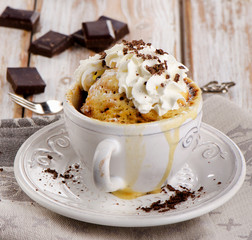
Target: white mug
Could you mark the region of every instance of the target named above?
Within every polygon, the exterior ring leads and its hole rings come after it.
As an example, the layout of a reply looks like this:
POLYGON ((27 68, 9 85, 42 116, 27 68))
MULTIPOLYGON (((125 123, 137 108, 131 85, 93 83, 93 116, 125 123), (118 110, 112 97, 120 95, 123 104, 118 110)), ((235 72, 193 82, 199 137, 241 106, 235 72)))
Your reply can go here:
POLYGON ((76 109, 76 103, 80 95, 78 86, 74 85, 67 93, 64 108, 65 122, 71 143, 74 149, 80 158, 84 167, 86 167, 89 174, 83 177, 90 188, 97 187, 100 191, 109 192, 119 192, 122 194, 126 193, 132 196, 137 196, 160 189, 164 183, 168 183, 183 166, 196 143, 200 126, 202 114, 202 101, 201 99, 191 106, 188 111, 173 118, 146 123, 128 124, 122 124, 102 121, 90 118, 84 115, 76 109))

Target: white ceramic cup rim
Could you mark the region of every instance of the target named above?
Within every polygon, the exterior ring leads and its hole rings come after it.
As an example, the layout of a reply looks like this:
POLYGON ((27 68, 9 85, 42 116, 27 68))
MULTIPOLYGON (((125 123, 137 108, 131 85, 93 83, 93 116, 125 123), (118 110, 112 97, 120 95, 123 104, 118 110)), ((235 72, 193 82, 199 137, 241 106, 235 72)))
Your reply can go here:
POLYGON ((134 136, 138 135, 138 129, 144 129, 144 135, 158 134, 164 132, 164 128, 160 128, 161 125, 173 125, 177 127, 167 128, 166 132, 170 130, 184 125, 194 120, 195 119, 189 118, 186 121, 179 125, 175 123, 181 118, 190 111, 193 111, 193 108, 197 108, 197 116, 201 114, 202 108, 202 100, 199 105, 193 105, 191 110, 190 108, 186 113, 181 113, 174 117, 169 119, 164 119, 157 121, 149 122, 145 123, 127 124, 122 124, 114 122, 107 122, 88 117, 78 111, 68 99, 65 99, 64 103, 64 107, 65 117, 68 117, 69 119, 80 127, 89 130, 94 131, 98 133, 114 135, 118 136, 122 135, 123 136, 134 136), (129 130, 125 135, 125 129, 129 130), (134 134, 134 130, 136 130, 135 132, 134 134))

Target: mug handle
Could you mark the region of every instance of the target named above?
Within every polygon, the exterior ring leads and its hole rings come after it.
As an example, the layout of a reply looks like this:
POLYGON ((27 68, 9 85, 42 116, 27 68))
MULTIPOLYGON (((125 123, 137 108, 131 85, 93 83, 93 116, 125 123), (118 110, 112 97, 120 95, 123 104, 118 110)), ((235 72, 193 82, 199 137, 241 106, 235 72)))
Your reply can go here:
POLYGON ((113 153, 115 153, 119 151, 120 147, 119 142, 114 139, 104 139, 97 145, 94 156, 93 161, 93 176, 94 182, 97 188, 100 190, 107 192, 112 192, 121 189, 125 187, 125 184, 122 178, 118 177, 111 177, 110 174, 110 162, 112 154, 113 153))

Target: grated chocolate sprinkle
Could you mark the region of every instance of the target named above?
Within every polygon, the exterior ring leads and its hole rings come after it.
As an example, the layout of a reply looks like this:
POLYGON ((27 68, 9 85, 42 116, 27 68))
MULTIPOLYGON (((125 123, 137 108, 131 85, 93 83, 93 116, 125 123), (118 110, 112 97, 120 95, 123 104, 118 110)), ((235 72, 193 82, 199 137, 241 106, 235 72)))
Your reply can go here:
POLYGON ((177 67, 180 69, 185 69, 185 67, 181 65, 182 66, 177 67))
POLYGON ((124 47, 126 48, 123 48, 123 53, 125 56, 128 52, 128 48, 124 47))
POLYGON ((146 69, 153 75, 155 74, 160 75, 164 72, 166 68, 165 67, 165 63, 160 63, 162 64, 156 64, 150 67, 151 66, 146 65, 146 69))
POLYGON ((53 175, 53 179, 56 179, 58 176, 58 172, 54 169, 52 169, 48 168, 44 170, 45 173, 49 173, 53 175))
POLYGON ((176 191, 176 189, 170 185, 168 183, 166 186, 169 191, 176 191))
POLYGON ((103 51, 104 52, 98 53, 101 55, 100 60, 105 59, 105 58, 107 54, 103 51))
POLYGON ((179 80, 180 75, 178 74, 176 74, 174 78, 174 82, 178 82, 179 80))
MULTIPOLYGON (((123 43, 125 47, 123 49, 123 53, 124 55, 128 54, 129 51, 135 53, 137 57, 141 58, 144 60, 157 60, 158 63, 152 66, 146 66, 146 69, 153 75, 160 75, 168 69, 167 61, 162 62, 160 58, 158 56, 154 56, 150 54, 145 54, 138 51, 142 50, 147 44, 147 46, 151 46, 150 42, 146 44, 143 40, 134 40, 131 42, 124 40, 123 39, 123 43)), ((161 49, 156 49, 155 53, 159 54, 160 55, 169 54, 161 49)))
POLYGON ((169 54, 161 49, 156 49, 156 51, 155 52, 160 55, 169 54))
POLYGON ((60 177, 66 179, 72 179, 74 176, 73 175, 68 173, 63 173, 65 174, 60 174, 60 177))
POLYGON ((176 209, 176 205, 177 205, 188 200, 190 198, 194 199, 200 197, 200 194, 199 194, 203 189, 203 187, 200 187, 198 191, 199 196, 198 194, 197 197, 195 191, 191 191, 185 187, 179 186, 184 190, 178 190, 171 186, 172 185, 167 184, 167 185, 162 187, 160 191, 167 195, 168 191, 173 192, 175 193, 166 200, 162 202, 159 200, 152 203, 151 204, 150 206, 142 207, 138 207, 137 210, 142 210, 146 212, 156 211, 160 213, 169 211, 173 209, 176 209))

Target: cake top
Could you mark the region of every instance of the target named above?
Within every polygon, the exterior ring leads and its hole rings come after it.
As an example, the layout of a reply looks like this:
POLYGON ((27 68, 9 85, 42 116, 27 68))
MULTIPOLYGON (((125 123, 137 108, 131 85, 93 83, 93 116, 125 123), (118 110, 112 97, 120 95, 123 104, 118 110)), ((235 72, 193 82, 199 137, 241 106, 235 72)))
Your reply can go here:
POLYGON ((161 49, 154 48, 151 44, 142 42, 142 40, 138 41, 135 40, 131 42, 125 41, 116 45, 100 54, 97 54, 85 60, 80 61, 80 65, 75 72, 75 79, 85 91, 88 91, 94 82, 108 69, 116 69, 119 88, 119 93, 125 92, 127 98, 133 101, 134 105, 140 113, 147 113, 153 109, 161 116, 170 110, 178 109, 180 106, 178 100, 186 101, 186 97, 188 94, 188 87, 184 80, 187 76, 186 73, 188 69, 171 55, 161 49))

